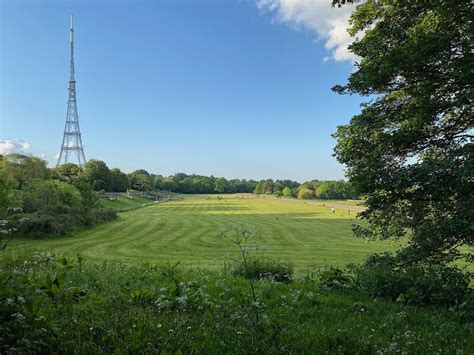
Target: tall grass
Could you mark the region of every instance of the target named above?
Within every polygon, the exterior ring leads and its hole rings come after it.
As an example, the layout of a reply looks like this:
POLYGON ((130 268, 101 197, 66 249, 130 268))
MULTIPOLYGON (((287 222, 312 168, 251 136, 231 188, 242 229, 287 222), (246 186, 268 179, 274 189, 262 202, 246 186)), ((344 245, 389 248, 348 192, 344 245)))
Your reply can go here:
POLYGON ((231 276, 227 273, 184 268, 177 264, 158 265, 146 264, 131 266, 111 262, 95 263, 79 258, 70 259, 58 258, 50 254, 39 255, 25 260, 3 254, 0 261, 0 353, 56 352, 63 353, 143 353, 166 352, 227 353, 299 353, 306 352, 325 353, 474 353, 474 327, 454 310, 448 308, 414 307, 399 303, 368 298, 354 289, 330 290, 315 278, 296 279, 289 283, 276 283, 269 280, 254 280, 255 293, 259 303, 259 323, 255 325, 247 278, 231 276))

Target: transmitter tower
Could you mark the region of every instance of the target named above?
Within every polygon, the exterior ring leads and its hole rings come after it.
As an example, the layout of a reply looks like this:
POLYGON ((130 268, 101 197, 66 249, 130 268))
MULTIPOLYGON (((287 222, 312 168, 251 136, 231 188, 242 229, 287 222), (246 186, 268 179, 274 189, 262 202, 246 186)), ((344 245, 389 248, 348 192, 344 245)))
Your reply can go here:
POLYGON ((70 17, 70 74, 68 92, 68 99, 66 120, 62 143, 60 152, 56 166, 71 162, 71 158, 75 157, 78 166, 82 167, 86 161, 83 148, 77 109, 75 81, 74 74, 74 31, 73 14, 70 17))

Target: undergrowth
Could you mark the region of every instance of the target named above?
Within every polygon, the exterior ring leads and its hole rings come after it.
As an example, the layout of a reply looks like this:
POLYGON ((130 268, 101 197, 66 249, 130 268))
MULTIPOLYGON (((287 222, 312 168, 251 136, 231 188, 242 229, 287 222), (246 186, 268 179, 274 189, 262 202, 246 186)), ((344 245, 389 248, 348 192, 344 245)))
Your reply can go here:
POLYGON ((253 281, 255 296, 258 301, 259 322, 255 323, 253 297, 249 297, 249 281, 241 277, 233 277, 228 273, 182 268, 179 264, 127 266, 116 263, 92 264, 80 258, 66 259, 47 254, 25 260, 4 254, 0 260, 0 353, 36 352, 85 353, 193 352, 198 353, 299 353, 303 352, 356 353, 474 353, 474 328, 471 320, 458 313, 455 307, 417 307, 387 300, 378 300, 366 296, 340 272, 332 270, 319 276, 294 279, 289 283, 282 283, 269 279, 253 281))

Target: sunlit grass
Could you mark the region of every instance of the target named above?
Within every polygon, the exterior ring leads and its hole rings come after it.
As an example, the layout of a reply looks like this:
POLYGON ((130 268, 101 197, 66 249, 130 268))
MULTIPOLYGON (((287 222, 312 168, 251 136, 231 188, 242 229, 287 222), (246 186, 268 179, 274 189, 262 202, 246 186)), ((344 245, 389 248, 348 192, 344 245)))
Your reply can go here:
POLYGON ((362 262, 370 253, 388 250, 395 250, 395 246, 387 242, 368 242, 354 237, 351 230, 351 225, 354 221, 357 212, 339 209, 334 214, 329 207, 310 204, 301 201, 270 198, 241 198, 234 195, 220 200, 201 197, 194 199, 161 203, 122 213, 118 221, 110 222, 80 232, 69 237, 45 240, 15 240, 9 245, 10 252, 17 252, 50 251, 60 255, 75 256, 79 253, 91 260, 117 260, 128 263, 147 261, 160 263, 181 261, 185 265, 213 267, 221 267, 225 261, 236 256, 236 250, 229 242, 220 237, 220 231, 243 223, 255 232, 253 243, 258 253, 271 258, 288 261, 294 264, 297 270, 306 271, 311 268, 332 265, 342 266, 352 262, 362 262))

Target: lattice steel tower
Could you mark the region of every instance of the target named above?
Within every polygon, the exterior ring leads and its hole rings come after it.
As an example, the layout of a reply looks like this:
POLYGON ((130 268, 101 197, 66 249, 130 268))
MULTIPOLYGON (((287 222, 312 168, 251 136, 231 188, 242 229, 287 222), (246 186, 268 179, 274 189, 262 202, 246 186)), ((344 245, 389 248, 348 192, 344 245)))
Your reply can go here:
POLYGON ((86 161, 83 148, 77 110, 76 99, 76 94, 74 74, 74 38, 73 19, 73 15, 71 15, 70 20, 70 75, 68 93, 68 100, 66 120, 61 149, 57 163, 57 166, 70 162, 71 155, 75 155, 77 159, 77 164, 82 167, 86 161))

